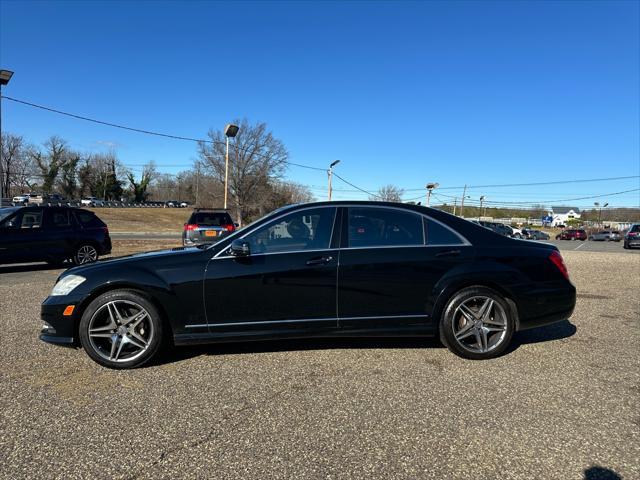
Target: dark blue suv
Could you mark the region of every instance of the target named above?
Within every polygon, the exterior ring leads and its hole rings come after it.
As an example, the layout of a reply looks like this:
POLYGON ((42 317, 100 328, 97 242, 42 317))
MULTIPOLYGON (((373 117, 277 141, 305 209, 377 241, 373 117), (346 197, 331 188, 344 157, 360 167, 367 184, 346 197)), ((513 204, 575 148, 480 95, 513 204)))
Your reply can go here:
POLYGON ((102 255, 111 253, 111 241, 107 225, 92 212, 80 208, 27 206, 0 208, 0 264, 36 262, 45 262, 55 265, 61 265, 64 261, 69 260, 78 265, 94 262, 102 255))

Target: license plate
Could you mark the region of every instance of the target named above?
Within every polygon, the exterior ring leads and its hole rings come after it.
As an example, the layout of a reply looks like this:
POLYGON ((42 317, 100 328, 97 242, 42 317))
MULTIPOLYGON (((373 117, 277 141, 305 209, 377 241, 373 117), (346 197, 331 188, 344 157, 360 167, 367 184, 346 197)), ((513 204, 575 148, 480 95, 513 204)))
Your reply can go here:
POLYGON ((217 236, 217 231, 213 230, 209 230, 205 231, 205 236, 208 237, 213 237, 217 236))

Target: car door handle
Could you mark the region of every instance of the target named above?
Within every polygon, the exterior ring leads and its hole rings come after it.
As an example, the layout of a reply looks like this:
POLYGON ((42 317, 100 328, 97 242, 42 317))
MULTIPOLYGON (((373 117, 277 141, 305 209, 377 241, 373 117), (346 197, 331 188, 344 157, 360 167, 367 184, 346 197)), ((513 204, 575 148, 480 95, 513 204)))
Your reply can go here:
POLYGON ((460 255, 460 250, 446 250, 448 251, 443 251, 436 254, 435 256, 438 257, 451 257, 460 255))
POLYGON ((334 257, 330 256, 324 256, 322 257, 314 258, 307 261, 306 264, 307 266, 322 265, 326 264, 332 261, 334 257))

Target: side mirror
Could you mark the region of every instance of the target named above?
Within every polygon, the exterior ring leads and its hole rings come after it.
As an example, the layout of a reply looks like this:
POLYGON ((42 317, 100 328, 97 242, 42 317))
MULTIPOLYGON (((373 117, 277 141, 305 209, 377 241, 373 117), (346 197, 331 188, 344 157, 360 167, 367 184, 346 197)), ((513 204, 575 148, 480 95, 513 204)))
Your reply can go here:
POLYGON ((230 251, 231 255, 239 257, 245 257, 250 255, 250 247, 249 242, 241 239, 237 239, 231 242, 230 251))

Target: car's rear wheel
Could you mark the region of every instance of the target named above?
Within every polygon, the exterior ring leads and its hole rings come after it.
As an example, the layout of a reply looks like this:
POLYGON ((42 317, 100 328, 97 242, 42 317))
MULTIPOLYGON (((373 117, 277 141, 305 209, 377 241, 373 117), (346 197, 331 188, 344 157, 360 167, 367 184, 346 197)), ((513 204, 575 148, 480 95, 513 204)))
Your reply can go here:
POLYGON ((138 367, 150 361, 158 352, 161 346, 163 334, 163 324, 159 313, 152 303, 140 294, 126 290, 115 290, 101 295, 89 304, 82 317, 79 327, 80 342, 88 355, 96 362, 106 367, 120 369, 138 367))
POLYGON ((446 305, 440 324, 441 337, 446 346, 454 353, 463 358, 479 360, 493 358, 503 353, 510 343, 515 327, 515 320, 508 303, 499 293, 489 288, 478 286, 465 288, 453 296, 446 305))
POLYGON ((78 246, 73 257, 73 261, 75 265, 81 265, 95 262, 98 258, 98 254, 97 250, 94 245, 90 244, 82 244, 78 246))

